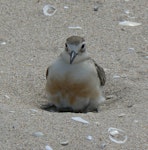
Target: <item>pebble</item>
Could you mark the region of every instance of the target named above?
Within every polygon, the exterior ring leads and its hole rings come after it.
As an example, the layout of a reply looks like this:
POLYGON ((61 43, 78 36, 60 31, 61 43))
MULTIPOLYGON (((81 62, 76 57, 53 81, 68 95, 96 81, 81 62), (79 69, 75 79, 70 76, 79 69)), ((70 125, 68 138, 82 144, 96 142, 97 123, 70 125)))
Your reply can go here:
POLYGON ((82 29, 82 27, 78 26, 70 26, 67 28, 72 29, 82 29))
POLYGON ((46 145, 45 148, 47 150, 53 150, 50 146, 46 145))
POLYGON ((122 113, 118 115, 118 117, 122 117, 126 115, 127 114, 122 113))
POLYGON ((5 95, 5 98, 9 99, 11 98, 7 95, 5 95))
POLYGON ((132 48, 128 48, 128 51, 134 51, 136 49, 132 48))
POLYGON ((127 78, 127 76, 128 75, 125 74, 121 75, 121 78, 127 78))
POLYGON ((105 99, 112 99, 117 97, 114 95, 109 95, 105 97, 107 98, 105 99))
POLYGON ((127 14, 131 13, 128 11, 130 10, 128 10, 123 11, 127 14))
POLYGON ((127 106, 128 108, 133 107, 133 104, 132 103, 128 103, 127 106))
POLYGON ((34 109, 30 109, 31 112, 34 113, 38 112, 38 110, 34 109))
POLYGON ((61 141, 60 144, 64 146, 68 145, 69 143, 69 141, 61 141))
POLYGON ((113 79, 119 79, 121 77, 119 75, 115 75, 114 74, 113 79))
POLYGON ((102 143, 100 147, 102 148, 100 149, 104 149, 106 147, 106 143, 102 143))
POLYGON ((6 42, 2 41, 4 42, 0 42, 1 45, 6 45, 6 42))
POLYGON ((98 127, 100 124, 99 122, 95 122, 95 123, 98 127))
POLYGON ((86 137, 88 140, 92 140, 93 139, 92 136, 90 136, 90 135, 86 137))
POLYGON ((15 111, 9 111, 9 113, 15 113, 15 111))
POLYGON ((138 120, 134 120, 134 123, 138 123, 139 121, 138 120))
POLYGON ((65 10, 66 9, 70 8, 68 6, 64 6, 65 10))
POLYGON ((95 6, 94 9, 94 11, 98 11, 99 6, 95 6))
POLYGON ((39 137, 40 137, 44 135, 42 132, 36 132, 32 134, 34 135, 32 136, 39 137))

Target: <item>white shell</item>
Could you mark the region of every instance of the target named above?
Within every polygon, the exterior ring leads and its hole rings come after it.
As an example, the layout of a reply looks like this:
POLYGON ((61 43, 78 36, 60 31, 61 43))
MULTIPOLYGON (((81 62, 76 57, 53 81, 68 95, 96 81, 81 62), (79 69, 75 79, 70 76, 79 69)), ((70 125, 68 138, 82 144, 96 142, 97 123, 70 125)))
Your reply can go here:
POLYGON ((119 75, 115 75, 114 74, 113 79, 117 79, 121 77, 119 75))
POLYGON ((7 95, 5 95, 5 98, 9 99, 11 98, 7 95))
POLYGON ((118 144, 122 144, 126 142, 128 137, 127 136, 126 134, 125 136, 125 132, 123 130, 115 128, 110 127, 108 130, 109 134, 109 136, 110 140, 118 144))
POLYGON ((38 110, 34 109, 30 109, 31 112, 34 113, 38 112, 38 110))
POLYGON ((134 22, 128 21, 123 21, 119 22, 119 25, 126 26, 132 26, 132 27, 141 25, 141 23, 134 22))
POLYGON ((32 136, 39 137, 40 137, 44 135, 42 132, 36 132, 32 134, 34 135, 32 136))
POLYGON ((45 148, 47 150, 53 150, 50 146, 46 145, 45 148))
POLYGON ((70 26, 67 28, 72 29, 82 29, 82 27, 78 26, 70 26))
POLYGON ((69 143, 69 141, 61 141, 60 144, 64 146, 68 145, 69 143))
POLYGON ((47 6, 46 4, 43 8, 43 12, 45 16, 51 16, 55 14, 56 10, 56 8, 49 4, 47 6))
POLYGON ((90 136, 87 136, 88 141, 89 140, 92 140, 93 139, 92 136, 88 135, 90 136))
POLYGON ((72 117, 72 120, 77 121, 82 123, 89 124, 89 122, 85 120, 80 117, 72 117))

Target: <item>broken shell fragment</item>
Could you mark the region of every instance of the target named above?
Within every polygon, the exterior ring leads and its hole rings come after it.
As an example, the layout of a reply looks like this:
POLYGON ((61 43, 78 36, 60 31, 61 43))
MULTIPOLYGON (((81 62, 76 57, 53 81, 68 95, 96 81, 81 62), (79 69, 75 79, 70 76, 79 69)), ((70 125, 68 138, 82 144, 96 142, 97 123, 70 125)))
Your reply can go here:
POLYGON ((122 113, 118 115, 118 117, 122 117, 126 115, 127 114, 122 113))
POLYGON ((67 28, 72 29, 82 29, 82 27, 78 26, 70 26, 67 28))
POLYGON ((86 124, 89 124, 89 122, 85 120, 80 117, 72 117, 72 120, 86 124))
POLYGON ((32 134, 34 135, 32 136, 38 137, 42 137, 44 134, 41 132, 36 132, 32 134))
POLYGON ((53 150, 50 146, 46 145, 45 148, 47 150, 53 150))
POLYGON ((68 145, 69 143, 69 141, 61 141, 60 144, 64 146, 68 145))
POLYGON ((47 6, 46 4, 43 8, 43 12, 45 16, 51 16, 55 14, 56 10, 56 8, 49 4, 47 6))
POLYGON ((141 25, 141 23, 134 22, 128 21, 122 21, 118 23, 120 24, 118 25, 127 26, 131 26, 132 27, 141 25))
POLYGON ((121 77, 119 75, 115 75, 114 74, 113 79, 119 79, 121 77))
POLYGON ((91 141, 93 139, 92 136, 91 137, 90 135, 85 138, 91 141))
POLYGON ((109 134, 109 136, 110 140, 118 144, 122 144, 126 142, 127 140, 127 135, 125 135, 125 132, 123 130, 115 128, 110 127, 108 130, 109 134))

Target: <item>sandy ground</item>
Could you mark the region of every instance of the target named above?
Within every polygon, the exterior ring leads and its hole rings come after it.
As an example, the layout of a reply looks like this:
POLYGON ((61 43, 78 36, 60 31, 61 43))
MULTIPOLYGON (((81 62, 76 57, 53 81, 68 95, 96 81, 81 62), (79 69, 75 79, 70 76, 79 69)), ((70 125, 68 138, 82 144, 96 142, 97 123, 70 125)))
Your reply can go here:
POLYGON ((54 150, 123 150, 144 150, 148 149, 148 108, 147 110, 148 102, 148 46, 148 17, 147 0, 107 0, 109 1, 98 0, 97 6, 99 5, 98 11, 92 10, 96 4, 94 0, 30 0, 32 1, 24 0, 0 0, 0 93, 0 150, 45 150, 45 146, 48 145, 54 150), (64 47, 65 39, 72 35, 77 35, 84 36, 87 42, 87 48, 91 56, 105 69, 107 77, 107 82, 105 88, 106 97, 111 97, 100 108, 100 112, 83 114, 75 113, 54 113, 42 110, 39 107, 41 103, 46 101, 44 90, 46 80, 45 75, 46 69, 51 63, 60 53, 64 47), (118 144, 110 140, 108 130, 111 126, 125 131, 128 138, 124 144, 118 144), (45 16, 42 11, 44 5, 51 4, 56 7, 57 11, 52 17, 45 16), (118 25, 121 20, 133 21, 143 24, 133 27, 118 25), (81 117, 89 122, 89 124, 84 124, 70 119, 77 116, 81 117), (34 136, 34 132, 42 132, 43 136, 38 137, 34 136), (68 26, 79 26, 83 29, 69 29, 68 26), (60 143, 68 140, 68 145, 64 146, 60 143), (92 136, 92 140, 85 139, 88 135, 92 136), (63 7, 68 5, 68 9, 63 7))

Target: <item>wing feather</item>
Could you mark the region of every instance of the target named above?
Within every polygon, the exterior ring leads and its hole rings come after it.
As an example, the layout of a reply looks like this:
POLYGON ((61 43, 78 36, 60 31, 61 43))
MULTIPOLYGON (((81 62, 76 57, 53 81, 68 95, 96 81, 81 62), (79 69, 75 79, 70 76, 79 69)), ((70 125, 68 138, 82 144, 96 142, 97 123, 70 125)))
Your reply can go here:
POLYGON ((101 86, 104 86, 106 81, 106 77, 104 69, 98 65, 95 61, 95 60, 92 59, 93 62, 95 66, 98 76, 100 80, 101 86))
POLYGON ((49 72, 49 66, 46 71, 46 79, 47 79, 49 72))

